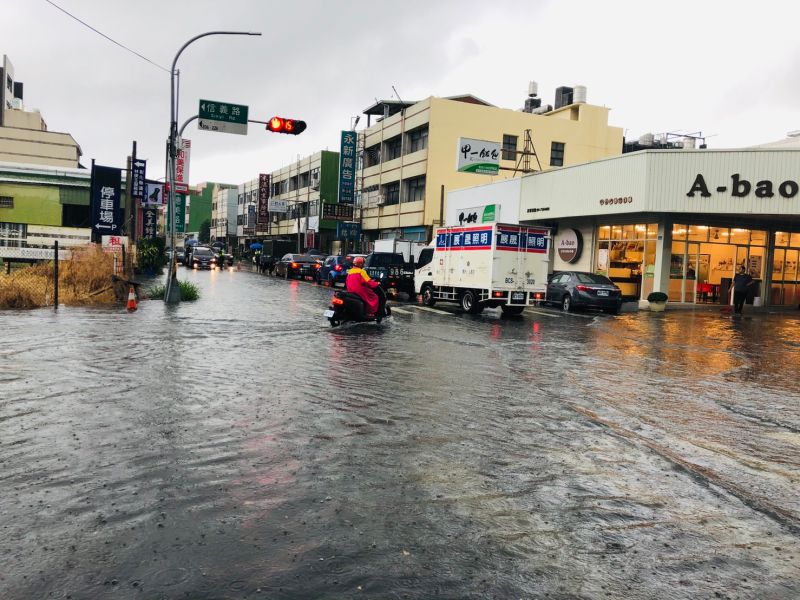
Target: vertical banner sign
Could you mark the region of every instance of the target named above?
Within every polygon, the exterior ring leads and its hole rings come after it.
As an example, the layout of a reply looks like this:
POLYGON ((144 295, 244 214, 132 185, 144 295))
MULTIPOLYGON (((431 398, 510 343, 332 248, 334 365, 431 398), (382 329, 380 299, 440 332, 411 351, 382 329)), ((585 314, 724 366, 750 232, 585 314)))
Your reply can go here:
POLYGON ((121 169, 96 165, 92 169, 91 184, 92 228, 95 233, 102 235, 117 235, 121 230, 122 221, 120 207, 121 169))
POLYGON ((269 224, 269 207, 270 185, 270 174, 259 174, 259 181, 258 206, 258 217, 257 224, 260 226, 269 224))
POLYGON ((141 201, 144 201, 147 193, 146 176, 146 160, 139 159, 135 159, 132 164, 131 183, 132 197, 141 201))
POLYGON ((355 175, 356 141, 357 137, 355 131, 341 131, 341 137, 340 158, 339 181, 339 194, 338 201, 342 204, 354 204, 355 184, 355 175))
POLYGON ((248 206, 246 230, 250 234, 254 234, 256 229, 256 207, 253 203, 248 206))
POLYGON ((154 207, 147 207, 143 209, 143 237, 147 239, 154 239, 157 237, 158 209, 154 207))
MULTIPOLYGON (((176 233, 185 233, 186 204, 186 196, 182 194, 175 194, 176 215, 174 221, 176 233)), ((168 222, 172 218, 172 214, 168 214, 168 222)), ((170 212, 168 204, 167 206, 168 213, 170 212)))
POLYGON ((189 164, 191 145, 191 140, 181 138, 178 141, 178 152, 176 164, 176 170, 175 181, 189 183, 189 164))

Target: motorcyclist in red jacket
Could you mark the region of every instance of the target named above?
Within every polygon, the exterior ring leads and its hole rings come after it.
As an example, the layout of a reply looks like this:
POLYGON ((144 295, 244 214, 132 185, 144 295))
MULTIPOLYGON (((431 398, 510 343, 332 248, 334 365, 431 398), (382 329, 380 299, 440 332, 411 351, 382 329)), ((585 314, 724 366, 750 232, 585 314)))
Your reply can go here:
POLYGON ((372 290, 380 285, 380 284, 369 276, 363 268, 364 264, 364 257, 355 257, 353 261, 353 266, 349 271, 345 283, 346 291, 356 294, 364 301, 365 307, 365 317, 373 317, 377 313, 380 303, 379 296, 372 290))

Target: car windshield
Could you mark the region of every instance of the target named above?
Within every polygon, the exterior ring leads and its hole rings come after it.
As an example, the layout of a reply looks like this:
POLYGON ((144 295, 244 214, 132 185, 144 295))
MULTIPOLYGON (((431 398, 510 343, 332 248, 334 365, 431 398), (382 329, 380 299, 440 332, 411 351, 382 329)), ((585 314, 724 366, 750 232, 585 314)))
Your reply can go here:
POLYGON ((605 276, 588 273, 577 273, 576 276, 579 282, 584 283, 604 284, 609 285, 613 285, 611 281, 607 278, 605 276))
POLYGON ((209 249, 205 248, 197 248, 193 251, 193 255, 199 257, 212 257, 213 253, 209 249))

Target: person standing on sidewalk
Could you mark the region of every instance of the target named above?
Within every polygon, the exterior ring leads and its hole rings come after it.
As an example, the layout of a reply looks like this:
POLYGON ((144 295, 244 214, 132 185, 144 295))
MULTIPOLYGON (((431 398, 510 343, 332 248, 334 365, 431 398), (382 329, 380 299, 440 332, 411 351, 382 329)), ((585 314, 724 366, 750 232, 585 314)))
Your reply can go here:
POLYGON ((742 314, 743 308, 749 289, 754 283, 752 276, 747 273, 744 265, 742 265, 733 280, 733 296, 734 310, 735 314, 742 314))

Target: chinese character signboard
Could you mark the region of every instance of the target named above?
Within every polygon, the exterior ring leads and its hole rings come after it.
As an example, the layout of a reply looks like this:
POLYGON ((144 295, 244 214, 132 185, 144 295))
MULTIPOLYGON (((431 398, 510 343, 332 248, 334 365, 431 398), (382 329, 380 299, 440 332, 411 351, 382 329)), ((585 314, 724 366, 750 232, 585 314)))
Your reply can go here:
POLYGON ((141 159, 134 159, 132 162, 131 177, 131 194, 133 198, 143 200, 146 194, 146 161, 141 159))
POLYGON ((274 213, 284 213, 288 212, 288 208, 289 204, 288 200, 278 200, 270 197, 268 201, 268 211, 274 213))
POLYGON ((164 184, 157 182, 147 182, 145 196, 142 203, 146 206, 161 206, 165 204, 166 200, 164 196, 164 184))
POLYGON ((323 206, 323 219, 342 220, 353 220, 353 205, 341 204, 329 204, 325 203, 323 206))
POLYGON ((248 125, 248 106, 210 100, 201 100, 199 104, 198 121, 198 128, 202 130, 246 135, 248 125))
POLYGON ((485 141, 466 138, 459 138, 457 149, 457 171, 489 175, 497 175, 499 170, 500 148, 500 144, 495 142, 485 141))
POLYGON ((457 217, 460 226, 482 223, 489 223, 497 221, 497 216, 499 212, 500 205, 490 204, 483 206, 466 208, 459 211, 457 217))
POLYGON ((269 207, 270 185, 270 174, 259 174, 259 181, 258 204, 258 225, 267 225, 269 222, 269 207))
POLYGON ((247 207, 247 213, 245 217, 245 221, 243 231, 244 235, 251 235, 255 234, 256 228, 256 206, 252 204, 247 207))
POLYGON ((336 235, 337 239, 349 239, 356 240, 360 238, 361 232, 361 225, 356 222, 341 222, 337 222, 336 235))
POLYGON ((191 145, 191 141, 187 139, 179 139, 177 145, 177 155, 175 181, 189 183, 189 164, 191 145))
POLYGON ((121 233, 122 227, 122 220, 120 206, 121 169, 94 165, 92 169, 91 190, 92 220, 92 228, 95 233, 102 235, 113 235, 121 233))
POLYGON ((158 208, 152 207, 145 207, 142 212, 143 216, 143 237, 147 239, 153 239, 157 237, 158 208))
POLYGON ((355 165, 356 161, 356 144, 357 134, 353 131, 342 131, 341 136, 340 158, 339 181, 339 204, 353 204, 354 202, 356 171, 355 165))
MULTIPOLYGON (((175 225, 175 233, 185 233, 186 203, 186 197, 180 194, 176 194, 175 198, 176 212, 176 216, 174 221, 175 225)), ((168 216, 167 223, 169 223, 171 219, 170 211, 168 205, 168 216)))

